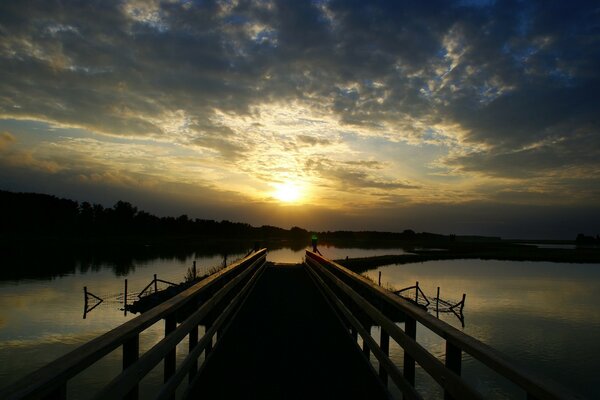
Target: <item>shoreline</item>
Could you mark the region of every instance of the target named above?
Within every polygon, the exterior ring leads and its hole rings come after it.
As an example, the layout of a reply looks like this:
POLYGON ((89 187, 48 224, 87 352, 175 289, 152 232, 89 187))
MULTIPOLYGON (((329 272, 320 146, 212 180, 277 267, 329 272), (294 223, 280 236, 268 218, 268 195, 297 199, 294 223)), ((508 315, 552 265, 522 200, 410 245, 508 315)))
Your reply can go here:
POLYGON ((376 268, 380 266, 393 264, 398 265, 430 261, 445 260, 470 259, 493 260, 550 262, 588 264, 600 263, 600 248, 585 248, 566 249, 540 248, 530 246, 509 246, 505 248, 473 250, 468 251, 457 249, 451 249, 435 251, 427 250, 417 250, 410 254, 388 255, 354 258, 338 259, 333 261, 355 272, 359 273, 376 268))

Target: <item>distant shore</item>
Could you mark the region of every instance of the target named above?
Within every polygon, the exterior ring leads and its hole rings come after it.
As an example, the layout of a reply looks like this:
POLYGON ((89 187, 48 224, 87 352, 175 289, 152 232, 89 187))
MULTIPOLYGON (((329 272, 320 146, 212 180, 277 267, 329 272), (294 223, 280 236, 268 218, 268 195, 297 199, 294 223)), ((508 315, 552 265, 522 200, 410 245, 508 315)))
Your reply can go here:
POLYGON ((421 262, 440 260, 470 259, 524 261, 538 261, 568 263, 600 263, 600 247, 577 247, 573 249, 551 248, 539 248, 534 245, 516 244, 508 242, 492 246, 486 245, 453 246, 445 249, 426 249, 414 250, 409 254, 387 255, 368 257, 340 259, 334 261, 358 273, 373 269, 383 265, 416 263, 421 262))

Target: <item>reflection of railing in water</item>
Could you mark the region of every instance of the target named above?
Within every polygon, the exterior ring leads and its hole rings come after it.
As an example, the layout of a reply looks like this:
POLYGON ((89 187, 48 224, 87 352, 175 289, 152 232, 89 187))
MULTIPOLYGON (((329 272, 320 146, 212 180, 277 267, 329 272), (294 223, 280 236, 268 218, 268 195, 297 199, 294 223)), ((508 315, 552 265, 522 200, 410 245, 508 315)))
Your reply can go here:
POLYGON ((86 319, 87 314, 104 302, 105 301, 101 298, 89 292, 88 293, 87 287, 84 287, 84 308, 83 319, 86 319), (96 300, 96 301, 90 308, 89 300, 91 298, 96 300))
MULTIPOLYGON (((432 300, 435 305, 433 311, 435 311, 437 319, 439 317, 439 313, 452 313, 458 318, 461 323, 461 325, 464 329, 465 324, 465 320, 463 312, 466 296, 463 292, 462 299, 459 301, 454 301, 440 298, 440 287, 437 287, 437 295, 432 300)), ((392 291, 397 295, 411 302, 428 311, 431 304, 431 302, 419 286, 418 280, 415 285, 398 290, 392 291)))

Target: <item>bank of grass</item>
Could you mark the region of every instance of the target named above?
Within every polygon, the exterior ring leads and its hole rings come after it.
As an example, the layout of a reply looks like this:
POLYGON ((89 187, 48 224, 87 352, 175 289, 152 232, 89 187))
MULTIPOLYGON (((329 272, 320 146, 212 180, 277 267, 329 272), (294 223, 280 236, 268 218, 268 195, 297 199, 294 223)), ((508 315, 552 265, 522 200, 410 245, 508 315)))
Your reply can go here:
POLYGON ((524 261, 539 261, 569 263, 600 263, 600 247, 578 247, 574 249, 539 248, 532 245, 517 244, 509 242, 490 244, 456 244, 433 250, 424 249, 412 250, 410 254, 389 255, 334 260, 355 272, 360 273, 384 265, 413 263, 437 260, 470 259, 524 261))

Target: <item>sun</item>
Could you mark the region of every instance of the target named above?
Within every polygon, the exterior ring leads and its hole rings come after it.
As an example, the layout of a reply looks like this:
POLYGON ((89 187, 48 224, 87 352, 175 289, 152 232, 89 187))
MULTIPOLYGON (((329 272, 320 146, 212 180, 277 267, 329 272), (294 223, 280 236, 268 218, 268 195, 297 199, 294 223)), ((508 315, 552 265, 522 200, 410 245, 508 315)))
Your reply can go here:
POLYGON ((301 196, 301 191, 299 187, 295 184, 291 182, 283 182, 285 183, 275 184, 275 190, 273 194, 275 198, 282 202, 289 203, 297 202, 301 196))

